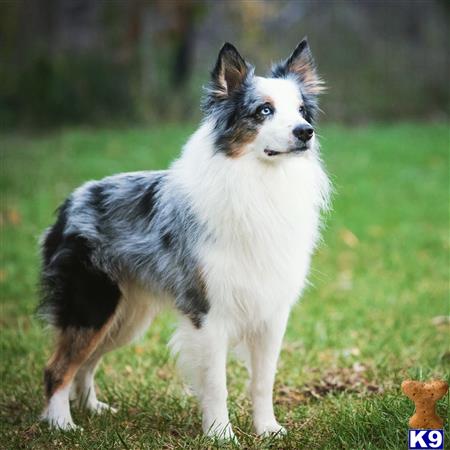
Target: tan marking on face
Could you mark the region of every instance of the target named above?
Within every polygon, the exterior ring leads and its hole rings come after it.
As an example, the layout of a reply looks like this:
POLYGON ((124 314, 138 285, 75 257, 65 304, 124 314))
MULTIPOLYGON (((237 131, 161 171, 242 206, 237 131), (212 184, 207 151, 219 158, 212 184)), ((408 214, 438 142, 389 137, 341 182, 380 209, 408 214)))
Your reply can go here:
POLYGON ((258 132, 256 129, 242 129, 237 131, 236 136, 235 135, 230 143, 230 148, 227 154, 230 157, 234 159, 238 158, 242 156, 246 153, 246 146, 255 140, 258 132))

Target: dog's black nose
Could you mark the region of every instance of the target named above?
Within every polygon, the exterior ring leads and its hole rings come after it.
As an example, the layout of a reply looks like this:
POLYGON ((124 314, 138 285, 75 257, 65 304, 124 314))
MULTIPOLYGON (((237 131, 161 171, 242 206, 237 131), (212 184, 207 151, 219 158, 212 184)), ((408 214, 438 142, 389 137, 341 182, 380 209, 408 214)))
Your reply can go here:
POLYGON ((306 142, 311 139, 312 135, 313 137, 314 130, 311 125, 307 124, 303 124, 298 126, 293 129, 293 134, 299 139, 304 142, 306 142))

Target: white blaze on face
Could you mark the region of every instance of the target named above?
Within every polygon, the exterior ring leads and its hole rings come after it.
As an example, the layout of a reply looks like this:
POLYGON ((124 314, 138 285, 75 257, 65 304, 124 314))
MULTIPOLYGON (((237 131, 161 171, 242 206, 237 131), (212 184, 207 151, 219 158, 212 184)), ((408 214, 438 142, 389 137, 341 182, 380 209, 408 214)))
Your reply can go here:
POLYGON ((258 132, 256 139, 250 144, 251 150, 256 151, 258 157, 268 158, 263 149, 268 149, 279 152, 284 152, 289 150, 297 145, 297 140, 293 134, 293 130, 296 126, 307 123, 301 114, 299 110, 303 103, 300 91, 298 86, 294 80, 273 78, 255 77, 256 88, 259 95, 264 99, 271 103, 275 110, 272 116, 268 117, 261 126, 258 132))

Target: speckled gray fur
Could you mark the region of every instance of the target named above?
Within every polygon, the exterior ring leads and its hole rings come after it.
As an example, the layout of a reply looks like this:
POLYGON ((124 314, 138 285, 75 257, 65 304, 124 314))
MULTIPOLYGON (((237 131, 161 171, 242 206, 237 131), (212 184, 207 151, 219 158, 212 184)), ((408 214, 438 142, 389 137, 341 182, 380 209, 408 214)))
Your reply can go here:
POLYGON ((190 209, 188 198, 176 188, 169 186, 167 171, 118 174, 99 181, 88 182, 79 188, 70 196, 67 209, 64 236, 76 236, 85 239, 91 249, 90 259, 94 267, 105 273, 118 285, 129 280, 136 281, 151 292, 160 293, 167 293, 174 297, 176 307, 190 318, 195 326, 199 327, 203 316, 208 312, 209 307, 203 282, 195 253, 199 241, 205 239, 203 228, 196 220, 190 209))

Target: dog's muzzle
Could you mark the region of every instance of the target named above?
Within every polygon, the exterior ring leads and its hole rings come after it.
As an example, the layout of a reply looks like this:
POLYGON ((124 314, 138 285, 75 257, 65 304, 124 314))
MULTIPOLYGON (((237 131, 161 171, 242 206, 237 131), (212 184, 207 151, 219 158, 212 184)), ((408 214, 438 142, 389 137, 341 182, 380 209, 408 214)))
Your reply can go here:
POLYGON ((269 149, 264 149, 264 153, 270 157, 272 157, 280 155, 297 154, 301 154, 308 150, 310 148, 308 144, 304 144, 293 148, 286 151, 277 151, 269 149))

